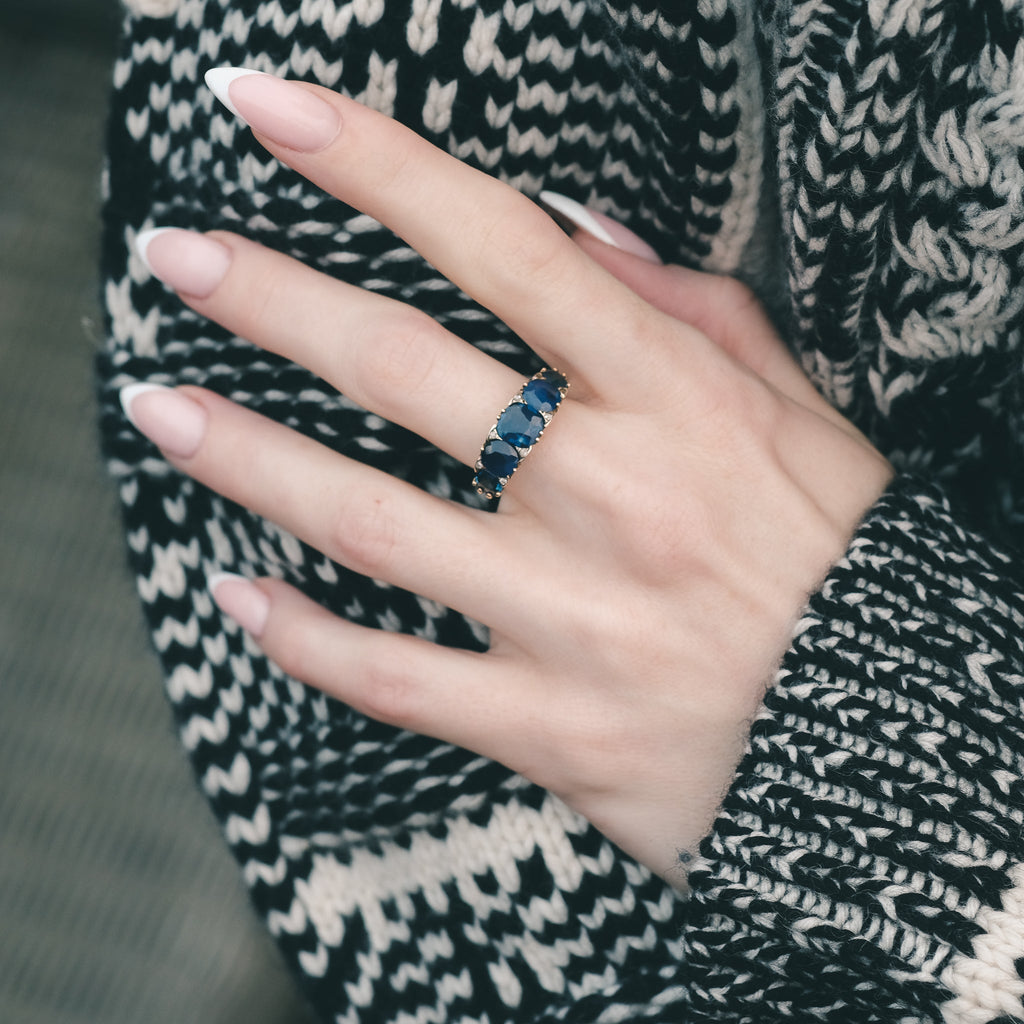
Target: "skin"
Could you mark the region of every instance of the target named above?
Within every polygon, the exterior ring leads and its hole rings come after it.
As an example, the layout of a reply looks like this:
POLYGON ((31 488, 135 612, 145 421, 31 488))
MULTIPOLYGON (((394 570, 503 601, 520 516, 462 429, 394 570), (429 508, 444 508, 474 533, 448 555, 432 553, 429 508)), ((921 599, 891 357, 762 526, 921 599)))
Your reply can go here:
MULTIPOLYGON (((682 883, 679 852, 696 850, 734 773, 749 728, 807 597, 844 550, 855 526, 892 477, 887 461, 812 389, 748 290, 731 280, 651 263, 583 235, 571 240, 531 200, 444 154, 393 121, 326 90, 303 86, 334 107, 342 122, 337 139, 313 153, 299 152, 258 136, 272 153, 329 192, 385 223, 463 289, 511 326, 546 362, 566 373, 573 387, 544 437, 509 485, 496 515, 439 500, 199 388, 180 392, 205 410, 205 431, 193 452, 167 455, 185 473, 297 534, 339 563, 444 603, 490 626, 493 646, 484 654, 449 650, 415 638, 365 629, 338 619, 280 581, 257 581, 270 606, 257 641, 288 673, 378 719, 449 741, 496 759, 561 797, 622 848, 677 885, 682 883), (544 566, 523 600, 523 566, 544 566)), ((367 408, 420 434, 471 468, 495 416, 523 380, 412 309, 334 280, 234 234, 214 233, 231 257, 224 280, 209 294, 181 298, 199 312, 251 341, 306 366, 367 408)))

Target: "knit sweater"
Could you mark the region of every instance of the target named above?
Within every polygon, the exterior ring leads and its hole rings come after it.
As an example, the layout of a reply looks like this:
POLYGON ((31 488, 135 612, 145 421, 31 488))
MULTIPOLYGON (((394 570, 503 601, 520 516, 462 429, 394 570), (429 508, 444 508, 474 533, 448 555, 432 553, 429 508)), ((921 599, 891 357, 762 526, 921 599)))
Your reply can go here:
POLYGON ((104 255, 107 343, 98 361, 103 444, 123 505, 128 550, 184 747, 262 916, 311 1004, 325 1021, 379 1024, 669 1021, 1001 1024, 1024 1019, 1024 591, 1021 579, 1022 477, 1021 309, 1024 304, 1024 21, 1009 0, 692 0, 677 4, 599 0, 129 0, 110 120, 104 255), (200 383, 357 458, 458 502, 477 503, 465 468, 309 375, 195 315, 150 276, 131 245, 136 232, 157 224, 234 229, 347 281, 418 306, 472 344, 525 372, 537 365, 515 337, 379 224, 320 192, 267 155, 201 84, 203 71, 234 64, 325 84, 396 117, 438 145, 531 195, 549 187, 610 213, 657 247, 664 259, 742 277, 756 287, 812 380, 892 461, 900 473, 805 608, 718 817, 690 868, 687 898, 626 856, 558 800, 501 766, 466 751, 370 721, 284 675, 211 601, 205 580, 215 571, 283 577, 350 621, 479 650, 488 640, 480 626, 432 602, 354 574, 176 472, 126 422, 115 395, 127 382, 200 383))

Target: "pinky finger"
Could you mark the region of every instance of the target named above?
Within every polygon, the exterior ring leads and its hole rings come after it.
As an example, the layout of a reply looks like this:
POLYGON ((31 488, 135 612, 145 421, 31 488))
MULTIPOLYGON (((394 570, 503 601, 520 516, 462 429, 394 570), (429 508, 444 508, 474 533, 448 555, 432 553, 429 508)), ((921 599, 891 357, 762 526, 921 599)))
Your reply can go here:
POLYGON ((293 587, 278 580, 263 579, 256 582, 225 573, 211 578, 209 587, 219 608, 251 634, 268 656, 290 676, 316 688, 376 720, 453 743, 494 759, 518 704, 511 691, 514 674, 495 656, 444 647, 419 638, 363 627, 338 618, 293 587))

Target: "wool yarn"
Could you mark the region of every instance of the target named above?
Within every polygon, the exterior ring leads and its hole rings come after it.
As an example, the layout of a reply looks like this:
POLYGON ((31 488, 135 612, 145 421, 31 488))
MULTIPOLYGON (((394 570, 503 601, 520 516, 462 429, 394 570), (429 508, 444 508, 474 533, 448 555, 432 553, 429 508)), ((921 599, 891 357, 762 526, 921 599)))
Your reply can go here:
POLYGON ((182 742, 260 913, 310 1003, 324 1020, 342 1022, 880 1022, 990 1024, 1024 1019, 1024 741, 1024 606, 1019 573, 1021 407, 1019 360, 1024 232, 1024 23, 1017 5, 997 0, 694 0, 685 4, 581 0, 128 0, 110 122, 103 259, 108 341, 97 363, 104 450, 122 501, 128 552, 182 742), (475 503, 466 469, 292 365, 201 319, 151 278, 132 246, 137 233, 158 224, 236 230, 347 281, 418 306, 461 337, 526 374, 539 365, 514 336, 376 222, 322 193, 268 156, 201 84, 205 69, 238 65, 337 88, 409 125, 436 144, 531 195, 549 187, 599 208, 636 230, 669 260, 743 277, 763 298, 817 386, 870 436, 901 472, 806 608, 719 817, 691 869, 687 900, 627 857, 552 796, 481 756, 370 721, 285 676, 212 604, 205 580, 216 571, 282 576, 351 621, 479 650, 488 642, 482 627, 434 603, 346 571, 284 532, 178 474, 127 424, 115 396, 128 382, 200 383, 350 455, 454 500, 475 503))

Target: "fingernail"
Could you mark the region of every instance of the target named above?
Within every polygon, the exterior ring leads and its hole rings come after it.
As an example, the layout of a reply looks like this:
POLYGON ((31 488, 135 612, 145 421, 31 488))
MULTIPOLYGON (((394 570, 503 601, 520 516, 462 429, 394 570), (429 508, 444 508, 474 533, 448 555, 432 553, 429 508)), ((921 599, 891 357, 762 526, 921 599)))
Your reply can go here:
POLYGON ((324 148, 336 138, 341 128, 341 120, 336 110, 313 93, 294 82, 287 81, 265 73, 241 68, 219 68, 206 71, 205 80, 208 86, 226 107, 255 130, 279 144, 301 152, 315 152, 324 148))
POLYGON ((227 247, 203 234, 176 228, 159 227, 137 234, 136 247, 145 264, 157 278, 176 291, 197 298, 206 298, 217 288, 227 273, 233 255, 227 247))
POLYGON ((598 240, 616 248, 657 264, 662 262, 653 248, 634 233, 617 222, 603 214, 593 210, 564 195, 550 191, 542 191, 538 196, 543 203, 568 220, 575 226, 591 235, 598 240))
POLYGON ((211 576, 208 581, 208 587, 218 607, 252 636, 258 639, 265 629, 270 609, 270 598, 251 581, 239 575, 228 573, 219 573, 211 576))
POLYGON ((125 413, 136 428, 167 454, 187 459, 196 453, 205 435, 208 417, 204 408, 176 390, 159 385, 147 383, 136 383, 122 388, 120 398, 125 413))

